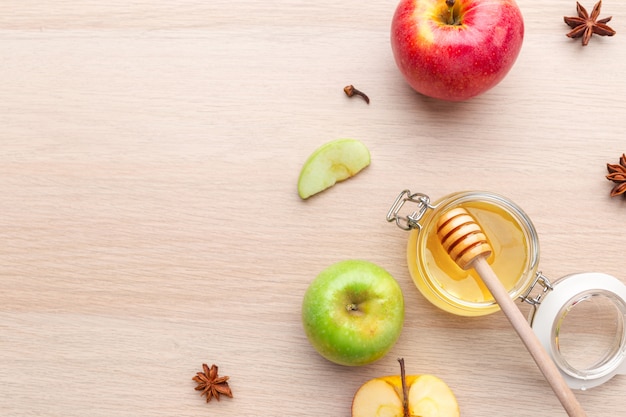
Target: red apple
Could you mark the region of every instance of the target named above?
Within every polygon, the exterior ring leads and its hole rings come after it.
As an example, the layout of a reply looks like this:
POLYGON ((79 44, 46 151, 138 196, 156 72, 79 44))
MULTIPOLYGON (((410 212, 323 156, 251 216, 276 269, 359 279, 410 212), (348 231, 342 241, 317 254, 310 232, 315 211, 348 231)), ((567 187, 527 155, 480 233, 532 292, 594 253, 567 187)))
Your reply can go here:
POLYGON ((450 101, 461 101, 477 96, 498 84, 510 70, 518 57, 523 42, 524 26, 522 14, 514 0, 400 0, 392 20, 391 35, 391 44, 396 63, 404 77, 413 89, 427 96, 450 101))

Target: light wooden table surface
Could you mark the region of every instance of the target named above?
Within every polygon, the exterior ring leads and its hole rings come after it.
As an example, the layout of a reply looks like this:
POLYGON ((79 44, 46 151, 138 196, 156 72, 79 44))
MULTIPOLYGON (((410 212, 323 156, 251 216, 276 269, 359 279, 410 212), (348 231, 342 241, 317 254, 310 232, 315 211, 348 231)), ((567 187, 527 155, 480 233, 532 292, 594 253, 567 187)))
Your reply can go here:
MULTIPOLYGON (((564 15, 575 15, 575 0, 519 0, 526 24, 525 44, 515 66, 499 87, 469 102, 453 104, 426 99, 412 92, 394 66, 388 32, 396 1, 365 2, 353 0, 199 1, 3 0, 0 6, 0 390, 1 416, 124 417, 153 416, 349 416, 352 395, 363 382, 377 376, 398 373, 396 359, 404 356, 409 373, 433 373, 446 380, 458 397, 463 416, 562 416, 566 415, 502 314, 472 319, 452 316, 430 305, 412 284, 404 255, 408 235, 385 221, 386 210, 404 187, 437 198, 455 191, 479 189, 503 194, 522 206, 536 224, 541 244, 541 271, 553 278, 580 271, 601 271, 626 281, 626 198, 609 198, 611 183, 605 179, 607 161, 615 164, 626 148, 623 125, 626 114, 626 10, 618 0, 604 0, 603 16, 613 15, 614 38, 593 37, 587 48, 565 37, 564 15), (349 258, 368 259, 395 275, 406 297, 406 324, 399 341, 385 359, 357 369, 335 365, 320 357, 307 342, 300 323, 300 301, 309 283, 325 266, 349 258), (320 144, 339 137, 359 138, 371 149, 372 165, 356 177, 304 202, 298 198, 295 185, 303 161, 320 144), (205 404, 191 379, 204 362, 218 364, 231 383, 235 398, 205 404), (344 96, 343 86, 353 84, 370 95, 371 104, 344 96)), ((618 377, 601 387, 576 394, 590 416, 623 416, 626 377, 618 377)))

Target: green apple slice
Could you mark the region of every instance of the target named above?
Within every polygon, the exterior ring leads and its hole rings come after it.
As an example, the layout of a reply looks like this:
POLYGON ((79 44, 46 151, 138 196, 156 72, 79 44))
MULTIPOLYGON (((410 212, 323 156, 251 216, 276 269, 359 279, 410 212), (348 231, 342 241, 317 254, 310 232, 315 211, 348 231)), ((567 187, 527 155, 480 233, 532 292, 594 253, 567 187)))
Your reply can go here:
POLYGON ((304 164, 300 173, 298 181, 298 194, 303 200, 332 186, 336 183, 347 179, 355 175, 370 164, 370 153, 367 147, 361 142, 356 139, 337 139, 326 143, 315 150, 309 157, 304 164))

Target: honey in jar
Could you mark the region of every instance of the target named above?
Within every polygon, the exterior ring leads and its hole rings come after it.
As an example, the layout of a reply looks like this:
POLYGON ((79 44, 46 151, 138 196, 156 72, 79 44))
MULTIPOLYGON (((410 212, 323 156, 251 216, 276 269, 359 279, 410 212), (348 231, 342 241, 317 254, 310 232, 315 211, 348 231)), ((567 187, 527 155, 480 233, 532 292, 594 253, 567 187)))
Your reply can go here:
POLYGON ((440 215, 454 208, 464 207, 481 226, 492 248, 492 253, 487 260, 513 298, 516 297, 527 289, 529 284, 534 278, 538 261, 538 241, 535 229, 526 214, 512 202, 496 194, 484 192, 464 192, 450 195, 433 204, 423 201, 426 207, 421 214, 418 227, 412 227, 407 248, 407 258, 410 274, 415 284, 425 298, 438 307, 451 313, 467 316, 476 316, 488 314, 498 311, 499 307, 480 278, 474 270, 462 270, 450 257, 442 246, 436 233, 436 224, 440 215))

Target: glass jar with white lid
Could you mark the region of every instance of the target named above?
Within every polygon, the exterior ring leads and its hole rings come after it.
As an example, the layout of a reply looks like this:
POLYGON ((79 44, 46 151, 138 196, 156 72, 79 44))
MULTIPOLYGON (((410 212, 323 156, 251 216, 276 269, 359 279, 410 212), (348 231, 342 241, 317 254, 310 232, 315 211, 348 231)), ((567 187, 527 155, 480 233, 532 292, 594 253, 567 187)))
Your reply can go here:
POLYGON ((506 197, 488 191, 465 191, 450 194, 434 202, 425 194, 404 190, 398 195, 387 214, 388 221, 409 232, 407 248, 407 261, 410 274, 416 286, 426 299, 443 310, 461 316, 481 316, 499 311, 499 307, 475 271, 460 269, 443 248, 436 233, 436 224, 439 216, 454 208, 464 207, 482 228, 492 247, 492 252, 487 261, 513 298, 533 305, 529 319, 531 326, 546 350, 552 358, 569 386, 575 389, 587 389, 600 385, 618 374, 626 374, 626 285, 615 277, 597 272, 572 274, 552 282, 539 271, 539 243, 536 230, 527 214, 517 205, 506 197))

